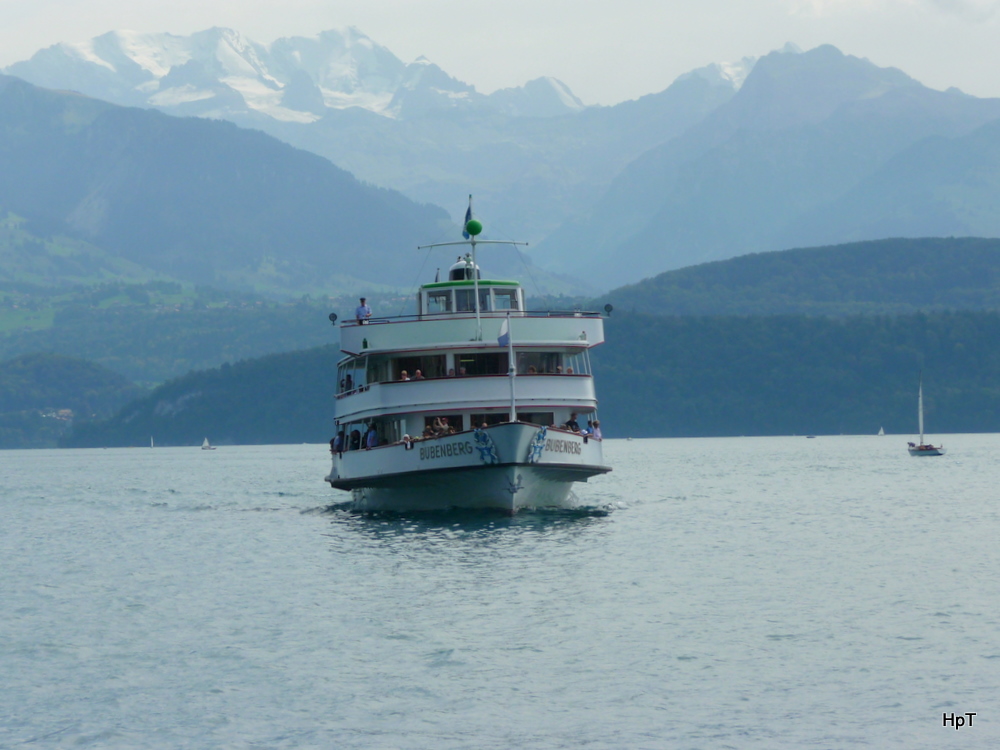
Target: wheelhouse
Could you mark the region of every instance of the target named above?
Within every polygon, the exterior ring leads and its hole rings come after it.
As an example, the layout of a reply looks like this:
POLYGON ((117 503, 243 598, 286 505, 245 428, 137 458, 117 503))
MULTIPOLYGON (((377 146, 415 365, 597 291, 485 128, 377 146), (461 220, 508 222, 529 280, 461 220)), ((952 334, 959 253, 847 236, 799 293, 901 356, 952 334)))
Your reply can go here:
POLYGON ((418 299, 418 309, 421 316, 461 313, 472 313, 476 311, 476 295, 478 290, 479 312, 484 313, 494 312, 521 311, 525 309, 523 291, 517 281, 482 280, 480 268, 472 263, 471 257, 459 258, 449 270, 449 277, 447 281, 425 284, 420 289, 418 299))

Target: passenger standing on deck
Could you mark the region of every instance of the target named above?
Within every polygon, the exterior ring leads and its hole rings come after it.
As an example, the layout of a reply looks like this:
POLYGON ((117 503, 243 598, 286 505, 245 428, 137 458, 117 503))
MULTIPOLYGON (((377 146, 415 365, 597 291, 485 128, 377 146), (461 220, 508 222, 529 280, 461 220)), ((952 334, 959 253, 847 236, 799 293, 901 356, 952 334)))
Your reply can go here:
POLYGON ((366 298, 361 297, 359 306, 356 309, 356 319, 361 324, 367 323, 372 314, 372 309, 366 304, 366 298))

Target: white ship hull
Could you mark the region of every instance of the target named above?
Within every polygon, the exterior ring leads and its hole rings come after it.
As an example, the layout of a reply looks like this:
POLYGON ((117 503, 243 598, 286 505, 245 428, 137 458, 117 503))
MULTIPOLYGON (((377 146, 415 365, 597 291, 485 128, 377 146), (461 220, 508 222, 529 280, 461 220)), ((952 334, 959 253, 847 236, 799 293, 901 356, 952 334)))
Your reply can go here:
POLYGON ((601 440, 590 440, 579 434, 522 423, 509 423, 424 441, 349 452, 334 456, 331 473, 326 479, 334 488, 351 491, 354 509, 362 511, 428 511, 454 509, 496 510, 512 513, 524 508, 550 507, 563 508, 570 506, 572 483, 609 471, 603 463, 601 440))

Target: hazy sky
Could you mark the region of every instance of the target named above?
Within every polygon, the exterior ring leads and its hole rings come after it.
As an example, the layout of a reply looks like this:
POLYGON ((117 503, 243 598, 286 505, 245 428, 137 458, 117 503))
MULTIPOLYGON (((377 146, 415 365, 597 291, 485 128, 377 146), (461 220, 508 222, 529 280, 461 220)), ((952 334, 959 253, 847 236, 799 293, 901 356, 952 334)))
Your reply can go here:
POLYGON ((0 67, 29 57, 37 50, 61 41, 82 41, 114 29, 187 34, 214 26, 232 27, 256 42, 267 44, 282 36, 313 36, 322 30, 353 25, 408 63, 422 54, 453 76, 486 93, 548 74, 565 82, 586 104, 610 104, 664 89, 680 74, 705 64, 761 55, 792 41, 805 50, 829 42, 846 53, 868 58, 878 65, 897 67, 934 89, 955 86, 976 96, 1000 96, 1000 0, 351 0, 0 0, 0 67))

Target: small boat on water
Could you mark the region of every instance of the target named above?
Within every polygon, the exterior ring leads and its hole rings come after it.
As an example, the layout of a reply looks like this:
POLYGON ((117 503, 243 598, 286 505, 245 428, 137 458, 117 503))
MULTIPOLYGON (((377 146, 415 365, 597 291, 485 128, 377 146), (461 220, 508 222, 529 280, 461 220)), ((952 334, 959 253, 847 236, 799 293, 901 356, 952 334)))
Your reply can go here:
POLYGON ((877 434, 879 436, 884 436, 885 434, 883 427, 880 426, 880 428, 877 434))
POLYGON ((526 311, 524 291, 517 281, 484 278, 476 261, 477 246, 514 243, 476 239, 483 225, 472 217, 471 200, 463 231, 464 241, 424 247, 465 246, 469 250, 449 268, 447 280, 422 284, 418 290, 416 314, 397 317, 372 317, 364 302, 354 317, 340 323, 342 358, 338 365, 335 405, 335 437, 331 441, 332 467, 325 480, 335 489, 351 492, 353 510, 366 511, 498 510, 512 514, 523 508, 572 506, 571 485, 611 470, 604 462, 589 349, 604 342, 603 319, 599 312, 526 311))
POLYGON ((923 407, 922 384, 922 373, 918 389, 918 411, 919 443, 908 443, 908 451, 911 456, 940 456, 945 454, 945 450, 943 446, 935 446, 925 442, 924 435, 924 422, 923 407))
POLYGON ((207 437, 205 437, 203 443, 201 447, 202 450, 213 450, 217 449, 214 446, 210 445, 209 441, 207 437))

